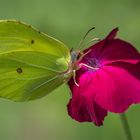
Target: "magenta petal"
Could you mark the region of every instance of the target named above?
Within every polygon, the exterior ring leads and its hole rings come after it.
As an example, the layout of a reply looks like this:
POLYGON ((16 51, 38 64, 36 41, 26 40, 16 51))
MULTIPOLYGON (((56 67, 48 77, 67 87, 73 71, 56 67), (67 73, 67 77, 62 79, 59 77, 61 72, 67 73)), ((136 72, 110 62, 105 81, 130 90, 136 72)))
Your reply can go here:
POLYGON ((104 64, 102 65, 108 64, 110 63, 119 61, 124 62, 128 62, 134 64, 140 61, 140 56, 138 51, 129 43, 119 39, 115 39, 105 44, 106 49, 103 51, 102 52, 99 57, 100 61, 100 63, 104 64))
POLYGON ((94 101, 94 92, 92 92, 90 91, 92 90, 87 88, 88 81, 86 76, 87 76, 86 74, 79 78, 81 87, 77 87, 74 83, 72 78, 69 82, 69 85, 72 92, 72 98, 69 103, 67 107, 68 107, 68 112, 71 117, 76 120, 80 122, 93 122, 98 126, 102 125, 103 123, 104 118, 107 114, 107 111, 100 106, 95 102, 94 101))
POLYGON ((117 32, 117 28, 116 28, 103 40, 95 44, 89 48, 83 51, 86 52, 90 50, 90 51, 83 60, 86 63, 87 60, 92 58, 98 60, 100 63, 100 65, 110 64, 110 63, 119 61, 124 62, 126 62, 134 64, 140 61, 140 56, 138 51, 129 43, 119 39, 116 39, 114 38, 117 32))
POLYGON ((106 38, 107 40, 111 40, 114 39, 117 34, 117 33, 119 29, 118 28, 114 28, 107 36, 106 38))
MULTIPOLYGON (((117 34, 118 30, 118 28, 116 28, 112 30, 105 38, 105 39, 102 40, 90 47, 84 50, 84 52, 88 52, 90 50, 92 50, 92 54, 94 51, 94 55, 98 56, 105 48, 105 46, 104 46, 107 41, 115 40, 114 39, 117 34)), ((89 54, 91 53, 87 53, 89 54)))
POLYGON ((89 100, 85 97, 76 97, 78 98, 73 97, 70 101, 67 107, 68 107, 68 114, 74 119, 80 122, 93 122, 98 126, 102 125, 103 123, 104 118, 107 114, 107 111, 100 106, 92 100, 89 99, 89 100))
MULTIPOLYGON (((121 113, 125 111, 130 105, 136 103, 140 103, 140 79, 136 76, 139 72, 140 71, 140 67, 137 69, 135 68, 135 72, 134 70, 132 74, 132 68, 130 67, 139 67, 131 64, 127 64, 127 69, 121 68, 123 67, 113 66, 105 66, 96 72, 95 72, 93 77, 94 79, 92 83, 94 86, 95 87, 94 92, 96 92, 96 94, 94 98, 97 103, 107 110, 111 112, 121 113), (131 71, 128 71, 129 67, 131 71), (138 73, 137 74, 133 74, 136 73, 138 73)), ((125 66, 125 63, 122 64, 125 66)))

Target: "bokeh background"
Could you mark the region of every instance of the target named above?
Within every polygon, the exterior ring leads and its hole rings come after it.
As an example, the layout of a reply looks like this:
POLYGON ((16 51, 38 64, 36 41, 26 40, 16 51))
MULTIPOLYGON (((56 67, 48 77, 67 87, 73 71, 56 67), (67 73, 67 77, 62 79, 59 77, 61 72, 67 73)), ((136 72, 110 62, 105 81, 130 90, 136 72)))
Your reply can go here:
MULTIPOLYGON (((120 31, 119 33, 119 37, 131 42, 138 48, 140 48, 140 0, 105 0, 107 1, 99 0, 0 0, 0 19, 15 19, 23 21, 34 26, 40 30, 62 41, 69 46, 69 48, 76 47, 81 39, 84 35, 87 30, 93 26, 95 26, 96 30, 92 32, 92 36, 103 38, 113 27, 119 27, 120 31)), ((15 103, 4 99, 0 99, 0 140, 119 140, 124 140, 125 138, 121 124, 119 116, 116 114, 109 114, 105 121, 103 126, 99 128, 95 126, 91 123, 80 123, 76 122, 70 118, 67 114, 67 110, 66 105, 68 102, 70 97, 69 94, 69 88, 65 85, 63 85, 57 89, 53 92, 47 96, 43 98, 38 100, 25 103, 15 103)), ((129 108, 127 114, 133 135, 135 140, 140 140, 140 135, 139 131, 140 129, 140 105, 136 105, 129 108)))

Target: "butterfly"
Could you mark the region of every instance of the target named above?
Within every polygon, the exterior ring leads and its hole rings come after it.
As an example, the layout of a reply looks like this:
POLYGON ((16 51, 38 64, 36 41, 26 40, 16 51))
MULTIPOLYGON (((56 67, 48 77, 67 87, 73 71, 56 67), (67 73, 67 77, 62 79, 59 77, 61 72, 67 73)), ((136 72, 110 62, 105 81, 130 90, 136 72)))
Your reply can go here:
POLYGON ((58 40, 46 34, 39 31, 30 25, 28 25, 19 21, 13 20, 0 20, 0 78, 0 97, 1 97, 15 101, 25 101, 37 99, 42 97, 46 95, 55 89, 59 86, 66 82, 74 75, 76 70, 75 63, 80 57, 80 51, 70 51, 68 47, 64 44, 58 40))

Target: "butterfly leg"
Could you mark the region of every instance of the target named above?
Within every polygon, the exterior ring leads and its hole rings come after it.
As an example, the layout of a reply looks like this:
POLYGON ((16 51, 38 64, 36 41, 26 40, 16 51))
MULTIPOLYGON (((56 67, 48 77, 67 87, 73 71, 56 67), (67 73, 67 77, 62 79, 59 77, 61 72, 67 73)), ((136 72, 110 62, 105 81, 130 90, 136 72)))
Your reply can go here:
POLYGON ((85 55, 86 56, 89 52, 90 54, 91 50, 88 50, 87 52, 83 54, 83 52, 79 52, 81 53, 81 55, 77 61, 76 60, 77 63, 81 61, 85 55))
POLYGON ((73 78, 75 85, 79 87, 79 85, 76 80, 76 70, 73 70, 73 78))
POLYGON ((80 63, 79 66, 80 68, 83 67, 83 66, 93 70, 98 70, 100 68, 96 68, 83 63, 80 63))

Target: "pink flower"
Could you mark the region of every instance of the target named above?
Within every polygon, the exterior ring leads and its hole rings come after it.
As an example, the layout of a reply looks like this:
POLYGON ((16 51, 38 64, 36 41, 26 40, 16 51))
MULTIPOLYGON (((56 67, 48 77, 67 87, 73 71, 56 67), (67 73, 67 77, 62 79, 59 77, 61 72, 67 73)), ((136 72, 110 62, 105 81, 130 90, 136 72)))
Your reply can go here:
POLYGON ((85 55, 81 61, 76 65, 83 65, 80 69, 76 71, 76 81, 79 86, 77 86, 72 77, 68 83, 70 88, 72 92, 72 97, 69 102, 67 108, 68 106, 68 112, 71 117, 76 120, 80 122, 94 122, 98 126, 102 125, 104 119, 106 115, 107 117, 107 112, 122 113, 127 110, 130 105, 140 103, 140 56, 137 50, 129 43, 115 37, 119 28, 115 28, 117 29, 112 30, 110 34, 104 39, 83 51, 85 55), (82 64, 84 64, 94 68, 92 69, 82 64))

